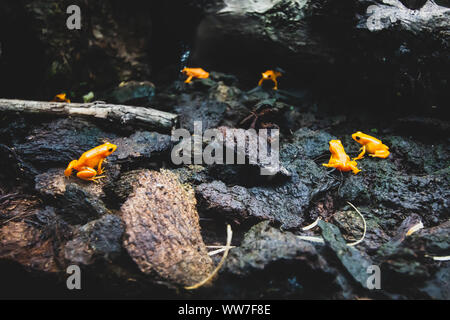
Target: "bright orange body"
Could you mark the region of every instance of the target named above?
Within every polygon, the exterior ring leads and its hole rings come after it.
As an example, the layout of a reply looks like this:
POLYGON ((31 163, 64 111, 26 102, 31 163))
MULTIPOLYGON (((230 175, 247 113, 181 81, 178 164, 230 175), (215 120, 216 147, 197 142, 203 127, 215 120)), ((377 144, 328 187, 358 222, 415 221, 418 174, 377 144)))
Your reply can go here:
POLYGON ((366 152, 372 157, 387 158, 390 154, 388 146, 384 145, 381 141, 374 137, 370 136, 359 131, 353 134, 352 133, 352 138, 363 146, 361 148, 362 151, 357 157, 352 160, 358 160, 362 158, 366 152))
POLYGON ((201 68, 185 68, 182 70, 182 74, 183 73, 189 77, 185 80, 185 83, 190 83, 193 77, 194 78, 208 78, 210 74, 201 68))
POLYGON ((56 95, 52 101, 53 102, 66 102, 70 103, 71 102, 69 98, 68 100, 65 93, 61 93, 61 94, 56 95))
POLYGON ((281 74, 283 73, 276 71, 272 70, 268 70, 263 73, 262 72, 262 77, 259 81, 258 86, 261 86, 264 81, 269 80, 273 81, 274 82, 274 86, 273 88, 274 90, 278 90, 278 85, 277 78, 283 75, 281 74))
POLYGON ((94 181, 105 176, 97 176, 103 173, 104 169, 102 168, 102 164, 106 157, 113 153, 117 149, 116 145, 109 143, 105 143, 90 150, 85 152, 81 156, 78 160, 72 160, 69 164, 64 173, 66 177, 72 175, 74 169, 77 171, 77 175, 80 179, 94 181))
POLYGON ((331 156, 328 164, 323 164, 323 166, 336 168, 341 171, 353 171, 354 175, 361 171, 357 167, 356 161, 352 161, 346 153, 342 144, 340 140, 332 140, 329 142, 330 148, 331 156))

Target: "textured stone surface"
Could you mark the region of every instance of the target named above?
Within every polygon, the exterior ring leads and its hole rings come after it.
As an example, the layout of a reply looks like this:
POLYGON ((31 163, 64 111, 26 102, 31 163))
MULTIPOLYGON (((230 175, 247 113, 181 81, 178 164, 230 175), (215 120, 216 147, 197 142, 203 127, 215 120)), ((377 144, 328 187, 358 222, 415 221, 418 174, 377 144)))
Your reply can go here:
POLYGON ((200 233, 199 218, 195 207, 196 203, 193 190, 188 187, 181 185, 176 176, 169 171, 161 170, 161 172, 151 171, 145 171, 136 179, 133 192, 121 208, 122 216, 125 226, 124 246, 130 255, 139 267, 141 271, 147 274, 154 274, 166 281, 173 284, 188 286, 200 281, 207 277, 212 270, 212 261, 208 255, 200 233))

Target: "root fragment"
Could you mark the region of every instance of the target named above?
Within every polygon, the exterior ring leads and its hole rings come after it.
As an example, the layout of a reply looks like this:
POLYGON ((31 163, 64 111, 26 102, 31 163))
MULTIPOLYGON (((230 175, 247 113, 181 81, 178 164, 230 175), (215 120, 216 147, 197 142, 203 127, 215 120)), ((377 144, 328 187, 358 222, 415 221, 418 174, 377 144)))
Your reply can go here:
POLYGON ((450 256, 434 256, 426 255, 424 256, 432 259, 436 261, 450 261, 450 256))
POLYGON ((358 240, 354 242, 346 244, 349 246, 354 246, 360 243, 364 240, 366 233, 367 228, 366 221, 364 217, 361 213, 352 203, 348 202, 347 203, 352 206, 355 210, 361 217, 363 221, 364 227, 364 229, 362 237, 358 240))
POLYGON ((324 243, 324 239, 322 237, 306 236, 297 236, 299 239, 312 242, 318 243, 322 243, 322 244, 324 243))
POLYGON ((413 226, 407 231, 406 236, 409 236, 414 233, 423 228, 424 228, 424 226, 422 222, 419 223, 413 226))
POLYGON ((224 254, 221 260, 217 266, 209 276, 203 280, 196 284, 191 286, 185 287, 186 290, 191 290, 196 289, 204 285, 208 282, 216 275, 223 265, 228 255, 229 249, 231 248, 230 243, 231 245, 232 235, 232 230, 230 225, 227 225, 227 240, 224 252, 224 254))
POLYGON ((315 220, 316 221, 311 224, 302 228, 303 231, 306 231, 311 229, 315 227, 315 225, 316 227, 319 221, 320 221, 320 217, 319 217, 315 220))

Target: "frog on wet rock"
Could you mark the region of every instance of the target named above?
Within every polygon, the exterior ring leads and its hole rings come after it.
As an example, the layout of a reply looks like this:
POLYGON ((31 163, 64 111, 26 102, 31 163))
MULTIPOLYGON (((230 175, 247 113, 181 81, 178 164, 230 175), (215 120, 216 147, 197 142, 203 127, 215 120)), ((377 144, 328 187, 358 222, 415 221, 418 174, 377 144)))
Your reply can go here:
POLYGON ((205 79, 209 77, 209 73, 201 68, 184 68, 181 72, 189 77, 185 80, 185 83, 190 83, 193 78, 205 79))
POLYGON ((102 164, 107 156, 111 155, 117 148, 117 146, 111 143, 107 142, 103 144, 85 152, 81 156, 78 160, 72 160, 67 167, 64 172, 65 176, 68 177, 72 175, 74 169, 77 171, 77 177, 81 179, 86 180, 97 182, 96 180, 105 177, 103 176, 98 176, 105 172, 103 171, 102 164))
POLYGON ((329 143, 330 147, 329 148, 331 155, 329 162, 322 165, 328 167, 333 167, 341 171, 352 171, 355 175, 362 170, 357 168, 357 162, 351 159, 346 153, 342 144, 340 140, 331 140, 329 143))
POLYGON ((360 150, 362 150, 360 154, 352 160, 358 160, 362 158, 366 152, 372 157, 387 158, 390 154, 389 147, 384 144, 378 139, 369 135, 365 134, 359 131, 353 134, 352 133, 352 138, 357 142, 361 144, 362 146, 360 150))

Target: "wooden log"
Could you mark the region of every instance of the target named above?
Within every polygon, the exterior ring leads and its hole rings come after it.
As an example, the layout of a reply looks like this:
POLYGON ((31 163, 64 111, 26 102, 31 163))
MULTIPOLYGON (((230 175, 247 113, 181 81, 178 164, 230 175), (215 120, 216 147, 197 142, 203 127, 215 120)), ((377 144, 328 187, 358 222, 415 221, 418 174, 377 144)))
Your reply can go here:
POLYGON ((130 125, 144 128, 150 131, 170 132, 178 123, 178 115, 165 112, 150 108, 109 104, 101 102, 87 103, 44 102, 40 101, 32 101, 8 99, 0 99, 0 112, 15 112, 33 114, 44 114, 62 116, 76 116, 86 118, 104 119, 108 121, 117 122, 123 125, 130 125))

